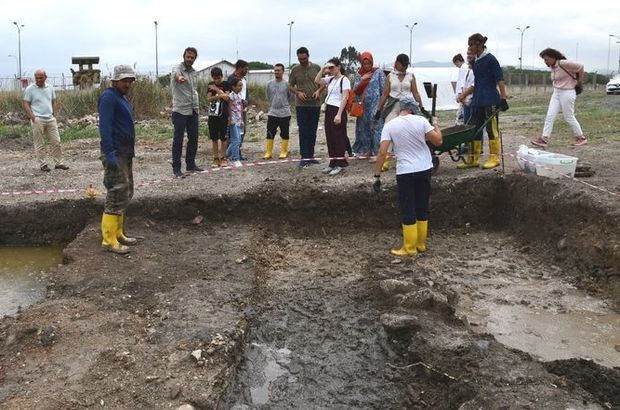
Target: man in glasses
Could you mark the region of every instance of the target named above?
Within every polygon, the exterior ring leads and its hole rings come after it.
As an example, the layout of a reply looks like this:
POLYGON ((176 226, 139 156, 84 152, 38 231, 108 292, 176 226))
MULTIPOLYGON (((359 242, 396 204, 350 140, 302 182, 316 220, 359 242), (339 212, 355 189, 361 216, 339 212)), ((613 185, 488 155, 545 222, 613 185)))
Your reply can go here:
POLYGON ((301 160, 298 167, 304 168, 312 164, 319 164, 318 160, 314 159, 314 151, 317 133, 318 124, 320 113, 320 96, 321 88, 314 80, 316 76, 321 70, 320 66, 309 61, 309 50, 305 47, 300 47, 296 52, 299 63, 291 69, 289 77, 289 85, 290 91, 296 96, 296 114, 299 132, 299 140, 301 160))

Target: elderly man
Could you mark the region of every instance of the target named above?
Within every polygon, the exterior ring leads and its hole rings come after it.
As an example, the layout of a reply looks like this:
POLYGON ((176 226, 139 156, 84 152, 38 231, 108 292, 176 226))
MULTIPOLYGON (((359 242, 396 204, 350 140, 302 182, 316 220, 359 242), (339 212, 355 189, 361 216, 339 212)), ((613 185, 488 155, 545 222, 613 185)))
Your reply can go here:
POLYGON ((103 239, 102 244, 102 249, 119 254, 125 254, 129 252, 127 245, 132 245, 136 243, 136 239, 127 237, 124 232, 124 219, 125 211, 133 195, 133 180, 132 161, 134 156, 135 136, 135 131, 131 104, 126 96, 135 80, 135 73, 132 67, 128 65, 114 66, 114 74, 112 78, 112 87, 107 88, 102 94, 98 103, 101 158, 104 169, 104 182, 107 192, 101 226, 103 239))
POLYGON ((47 75, 43 69, 39 69, 35 71, 35 83, 26 88, 23 99, 23 106, 30 121, 32 130, 35 154, 40 167, 41 171, 48 172, 51 170, 47 163, 44 145, 44 135, 48 137, 52 146, 51 152, 55 169, 67 170, 70 168, 63 164, 60 142, 60 137, 56 120, 54 115, 57 111, 56 106, 56 97, 53 87, 46 83, 47 75))
POLYGON ((181 170, 181 159, 183 147, 184 135, 187 131, 187 143, 185 160, 187 171, 199 172, 204 170, 197 166, 195 160, 198 147, 199 121, 199 97, 197 89, 198 77, 193 65, 197 57, 197 50, 193 47, 187 47, 183 54, 183 62, 173 68, 171 75, 172 105, 172 120, 174 128, 174 133, 172 147, 172 161, 173 173, 175 177, 183 177, 181 170))

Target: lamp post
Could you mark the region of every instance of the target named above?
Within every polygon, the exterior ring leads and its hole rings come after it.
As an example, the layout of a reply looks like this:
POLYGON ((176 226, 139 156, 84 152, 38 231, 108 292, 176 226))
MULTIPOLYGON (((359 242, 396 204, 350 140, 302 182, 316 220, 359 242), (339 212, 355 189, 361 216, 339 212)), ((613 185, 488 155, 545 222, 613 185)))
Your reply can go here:
POLYGON ((522 29, 518 27, 516 29, 520 31, 521 35, 520 36, 520 42, 519 61, 519 68, 521 71, 522 67, 522 62, 523 46, 523 42, 524 32, 530 27, 529 25, 522 29))
POLYGON ((19 85, 21 89, 22 70, 21 55, 21 28, 25 27, 24 26, 23 24, 18 24, 17 22, 13 22, 13 23, 16 27, 18 32, 18 75, 19 85))
POLYGON ((613 38, 620 39, 620 37, 613 34, 609 34, 608 41, 608 50, 607 69, 607 75, 611 74, 610 73, 610 61, 611 43, 611 39, 613 38))
POLYGON ((155 19, 154 23, 155 31, 155 67, 156 81, 157 81, 159 77, 158 72, 158 23, 155 19))
POLYGON ((291 22, 286 24, 289 26, 289 48, 288 63, 288 67, 290 71, 291 65, 291 56, 292 38, 292 27, 294 23, 294 21, 289 21, 291 22))
POLYGON ((410 34, 409 49, 409 55, 410 61, 411 63, 413 59, 412 54, 412 35, 414 27, 419 23, 415 22, 414 23, 410 25, 408 24, 404 26, 409 29, 410 34))

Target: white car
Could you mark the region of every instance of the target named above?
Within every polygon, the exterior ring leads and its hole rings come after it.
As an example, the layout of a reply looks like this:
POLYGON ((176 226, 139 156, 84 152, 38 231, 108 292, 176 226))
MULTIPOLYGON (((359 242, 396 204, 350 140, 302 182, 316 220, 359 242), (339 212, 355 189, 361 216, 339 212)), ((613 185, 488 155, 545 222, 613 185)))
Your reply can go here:
POLYGON ((606 91, 607 95, 614 94, 620 94, 620 74, 616 74, 613 78, 609 80, 606 86, 606 91))

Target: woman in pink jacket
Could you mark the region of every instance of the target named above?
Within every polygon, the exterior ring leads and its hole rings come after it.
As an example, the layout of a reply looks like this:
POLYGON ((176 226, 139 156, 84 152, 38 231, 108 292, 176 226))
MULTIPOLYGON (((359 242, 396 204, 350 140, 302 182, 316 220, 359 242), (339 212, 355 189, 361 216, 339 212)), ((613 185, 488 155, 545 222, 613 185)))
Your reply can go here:
POLYGON ((571 128, 574 136, 574 140, 571 145, 576 146, 586 145, 587 140, 583 134, 580 124, 575 117, 574 110, 576 94, 581 91, 582 84, 584 77, 584 66, 579 63, 566 60, 566 57, 560 52, 551 48, 546 48, 538 54, 544 61, 547 66, 551 68, 551 74, 554 90, 549 105, 544 125, 542 136, 530 141, 533 145, 544 148, 547 147, 554 123, 556 117, 561 110, 564 118, 571 128))

